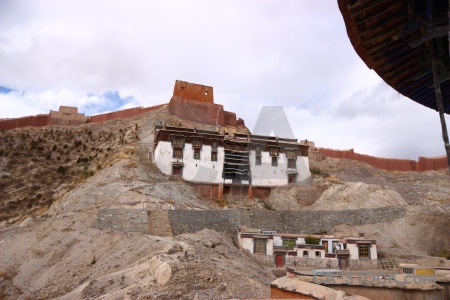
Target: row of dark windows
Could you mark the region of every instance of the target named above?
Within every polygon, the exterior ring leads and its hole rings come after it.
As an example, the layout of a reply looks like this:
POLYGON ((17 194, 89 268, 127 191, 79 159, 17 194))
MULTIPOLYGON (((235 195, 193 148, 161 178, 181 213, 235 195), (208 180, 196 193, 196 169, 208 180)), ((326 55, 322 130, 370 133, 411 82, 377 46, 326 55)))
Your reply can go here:
MULTIPOLYGON (((183 157, 183 149, 181 148, 174 148, 173 151, 173 158, 180 159, 184 158, 183 157)), ((194 152, 193 157, 194 159, 199 160, 200 158, 200 149, 198 148, 194 148, 194 152)), ((212 150, 211 153, 211 161, 217 161, 217 156, 218 158, 217 152, 216 150, 212 150)))
MULTIPOLYGON (((183 149, 181 148, 174 148, 173 151, 173 158, 182 159, 183 157, 183 149)), ((295 169, 296 169, 296 160, 294 159, 288 159, 288 168, 295 169)), ((194 148, 194 159, 200 159, 200 148, 194 148)), ((211 153, 211 161, 217 161, 217 150, 212 150, 211 153)), ((271 165, 276 167, 277 165, 278 167, 278 157, 276 156, 272 156, 272 160, 271 165)), ((257 155, 255 159, 255 165, 262 165, 261 155, 257 155)))

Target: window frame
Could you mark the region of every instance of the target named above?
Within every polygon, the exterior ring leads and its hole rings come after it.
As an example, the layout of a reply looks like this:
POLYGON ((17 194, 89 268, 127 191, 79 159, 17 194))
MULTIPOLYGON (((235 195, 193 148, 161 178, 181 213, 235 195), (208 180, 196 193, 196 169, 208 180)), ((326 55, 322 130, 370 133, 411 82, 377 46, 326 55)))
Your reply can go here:
POLYGON ((198 148, 194 148, 193 156, 194 160, 200 160, 201 156, 200 153, 200 149, 198 148))
POLYGON ((286 157, 292 159, 296 159, 298 155, 298 151, 295 149, 286 149, 286 157))
POLYGON ((211 153, 211 161, 218 161, 218 155, 217 151, 212 150, 211 153))
POLYGON ((200 138, 193 138, 192 141, 192 147, 195 149, 200 149, 202 147, 203 143, 202 139, 200 138))
POLYGON ((358 245, 358 258, 361 259, 371 259, 370 254, 370 245, 364 244, 362 245, 358 245))
POLYGON ((181 159, 183 158, 183 149, 181 148, 173 148, 173 154, 172 158, 181 159), (181 153, 179 154, 181 155, 176 155, 177 152, 181 153))
POLYGON ((270 155, 273 157, 278 157, 280 152, 279 148, 277 147, 271 147, 270 150, 270 155))
POLYGON ((266 255, 267 253, 267 240, 265 239, 256 239, 255 237, 254 242, 254 249, 253 253, 256 254, 261 254, 266 255), (257 249, 262 248, 262 245, 264 245, 264 253, 257 249))
POLYGON ((278 167, 278 157, 276 156, 272 156, 272 160, 271 165, 275 167, 278 167))
POLYGON ((216 139, 211 139, 211 149, 213 150, 217 150, 218 148, 218 140, 216 139))
POLYGON ((185 137, 184 136, 174 135, 172 137, 172 147, 175 148, 184 148, 185 137))
POLYGON ((291 158, 288 158, 288 168, 293 169, 297 169, 296 160, 291 158))

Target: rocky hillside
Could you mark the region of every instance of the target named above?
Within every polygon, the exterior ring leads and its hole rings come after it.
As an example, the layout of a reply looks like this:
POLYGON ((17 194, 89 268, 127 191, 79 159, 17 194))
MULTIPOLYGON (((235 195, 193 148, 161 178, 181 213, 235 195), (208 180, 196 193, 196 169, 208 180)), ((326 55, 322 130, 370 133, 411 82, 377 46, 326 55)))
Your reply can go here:
MULTIPOLYGON (((407 214, 393 221, 351 228, 377 240, 380 256, 406 258, 441 254, 450 247, 449 227, 450 223, 450 181, 446 172, 385 172, 358 162, 334 159, 310 163, 314 174, 308 183, 276 188, 267 200, 235 201, 226 197, 220 201, 202 199, 186 183, 175 177, 163 175, 147 158, 149 146, 153 144, 153 130, 156 124, 213 129, 207 125, 177 119, 167 114, 167 108, 163 108, 131 119, 119 119, 97 124, 85 124, 78 127, 51 127, 18 129, 0 133, 0 191, 4 196, 0 201, 0 299, 192 299, 269 297, 270 293, 268 284, 275 278, 271 267, 262 265, 237 247, 232 236, 208 230, 166 238, 137 233, 125 233, 93 227, 99 208, 151 209, 156 210, 179 209, 236 209, 314 210, 372 208, 401 205, 406 207, 407 214)), ((349 229, 338 225, 331 233, 349 229)))

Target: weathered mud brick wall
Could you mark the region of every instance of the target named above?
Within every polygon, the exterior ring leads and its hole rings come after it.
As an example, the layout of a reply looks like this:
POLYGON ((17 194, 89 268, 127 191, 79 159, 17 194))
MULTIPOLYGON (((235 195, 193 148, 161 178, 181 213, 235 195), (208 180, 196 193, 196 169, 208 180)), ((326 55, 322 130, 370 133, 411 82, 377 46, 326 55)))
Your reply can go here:
POLYGON ((148 232, 148 210, 139 210, 117 209, 100 209, 98 215, 96 223, 93 226, 97 228, 106 229, 110 229, 115 231, 130 232, 140 232, 144 233, 148 232))
POLYGON ((78 108, 76 107, 64 106, 60 106, 59 111, 56 111, 50 110, 49 117, 49 124, 54 125, 78 125, 83 124, 87 122, 88 118, 83 114, 78 113, 78 108))
POLYGON ((237 125, 237 120, 236 113, 227 111, 224 111, 224 122, 227 126, 228 125, 236 127, 237 125))
POLYGON ((164 106, 166 104, 161 104, 163 105, 159 105, 145 108, 143 107, 137 107, 118 111, 114 112, 96 115, 89 118, 89 122, 93 123, 102 122, 115 119, 122 118, 129 118, 137 116, 150 111, 158 109, 164 106))
POLYGON ((447 161, 445 156, 437 157, 433 158, 419 157, 419 161, 417 162, 413 160, 405 159, 382 158, 356 153, 355 153, 353 149, 345 150, 341 150, 322 148, 316 148, 323 155, 327 157, 353 160, 362 162, 378 168, 390 171, 420 171, 439 170, 447 168, 447 161))
POLYGON ((183 99, 174 95, 171 100, 169 104, 169 114, 185 119, 198 122, 202 122, 213 125, 217 124, 223 126, 225 125, 224 116, 223 106, 218 104, 206 103, 190 100, 183 99))
POLYGON ((422 171, 435 170, 446 169, 448 168, 447 157, 445 156, 441 156, 439 157, 428 158, 426 157, 419 157, 418 165, 417 167, 417 171, 422 171))
POLYGON ((212 125, 219 125, 224 126, 228 125, 233 126, 237 126, 238 122, 236 118, 236 113, 225 111, 222 105, 214 103, 213 88, 211 87, 177 80, 174 87, 174 92, 169 104, 169 114, 188 120, 206 123, 212 125))
POLYGON ((39 114, 39 115, 23 117, 22 118, 6 119, 0 119, 0 130, 9 130, 23 127, 32 126, 36 127, 45 126, 49 124, 49 115, 47 114, 39 114))

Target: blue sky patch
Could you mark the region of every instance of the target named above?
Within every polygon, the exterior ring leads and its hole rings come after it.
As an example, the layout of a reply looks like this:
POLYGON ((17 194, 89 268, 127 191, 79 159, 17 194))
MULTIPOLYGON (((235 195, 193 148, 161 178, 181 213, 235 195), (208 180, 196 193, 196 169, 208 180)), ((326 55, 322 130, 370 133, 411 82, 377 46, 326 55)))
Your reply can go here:
POLYGON ((13 89, 11 89, 5 86, 0 85, 0 94, 7 94, 13 91, 13 89))

